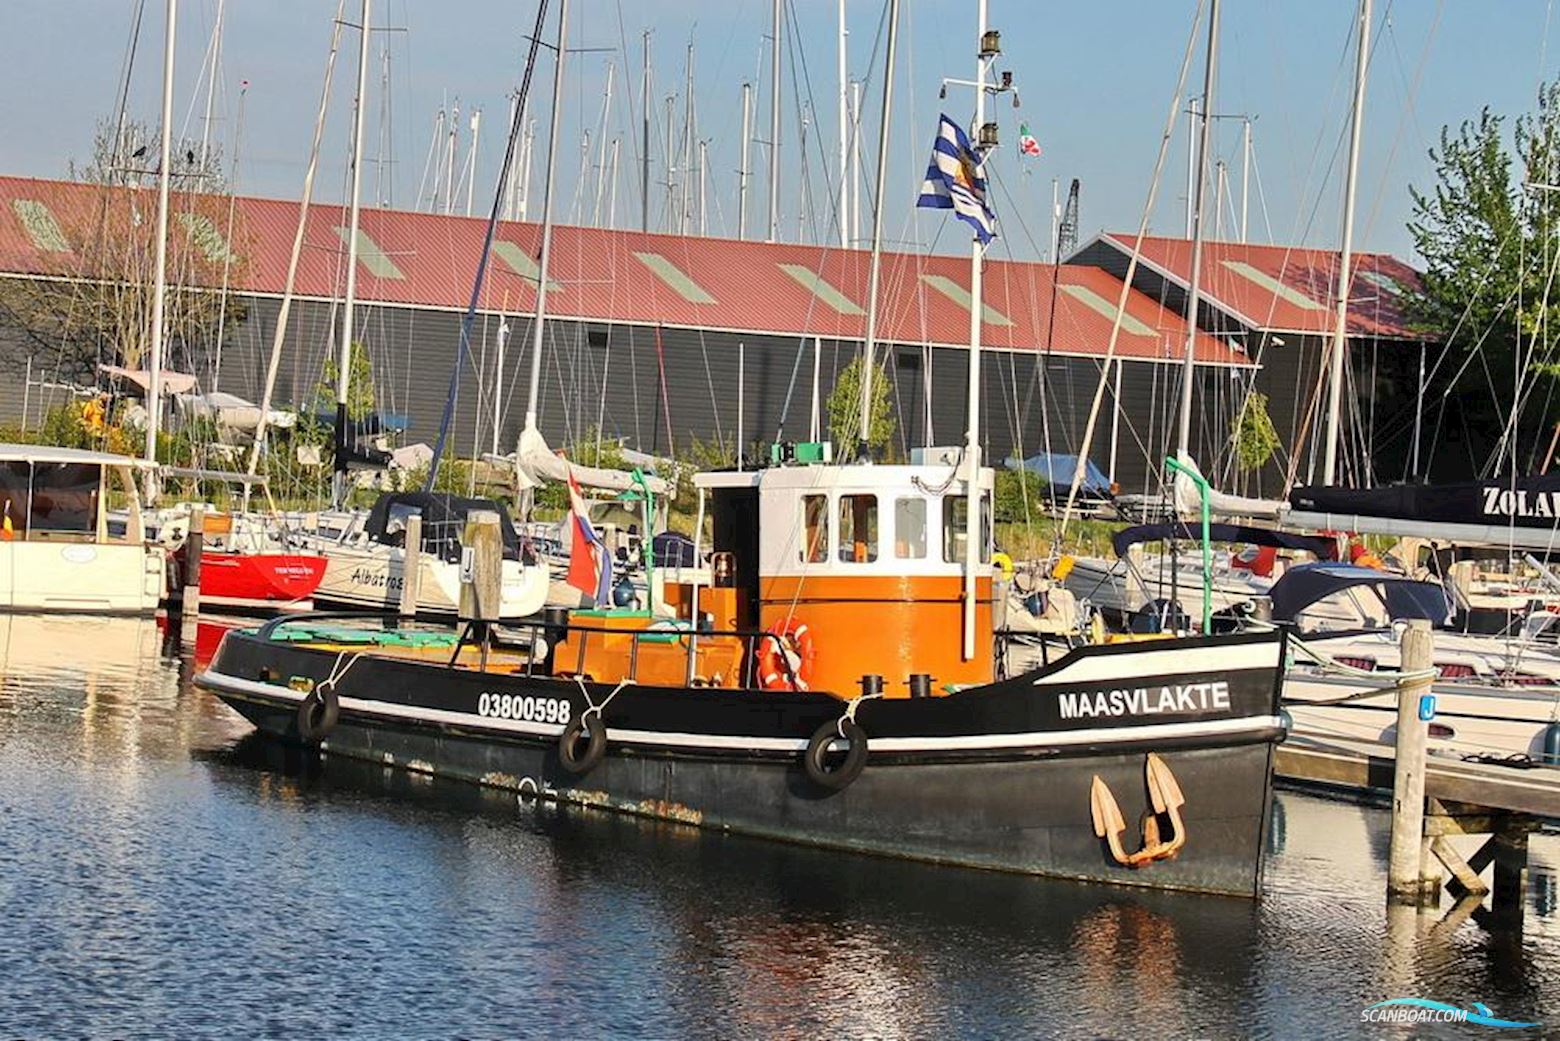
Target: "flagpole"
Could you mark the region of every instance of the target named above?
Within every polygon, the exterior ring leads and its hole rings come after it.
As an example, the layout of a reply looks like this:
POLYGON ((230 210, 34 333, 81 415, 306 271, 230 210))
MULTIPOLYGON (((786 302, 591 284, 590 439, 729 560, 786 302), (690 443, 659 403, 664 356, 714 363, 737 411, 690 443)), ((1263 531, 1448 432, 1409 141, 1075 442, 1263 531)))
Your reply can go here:
MULTIPOLYGON (((967 661, 975 657, 977 569, 982 556, 982 548, 979 544, 981 527, 980 452, 981 361, 980 354, 983 315, 982 276, 983 246, 980 235, 972 236, 970 272, 970 307, 966 451, 967 481, 966 552, 963 596, 963 627, 962 658, 967 661)), ((978 0, 978 31, 979 49, 975 82, 975 152, 979 156, 981 132, 985 122, 986 73, 989 62, 997 52, 987 48, 987 0, 978 0)))

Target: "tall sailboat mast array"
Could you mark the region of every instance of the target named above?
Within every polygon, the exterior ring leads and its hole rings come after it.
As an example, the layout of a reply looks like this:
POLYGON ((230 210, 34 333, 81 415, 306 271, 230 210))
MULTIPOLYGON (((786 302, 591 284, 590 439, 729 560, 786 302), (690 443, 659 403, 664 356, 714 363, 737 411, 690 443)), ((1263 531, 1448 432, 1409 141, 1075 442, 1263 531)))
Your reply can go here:
POLYGON ((148 368, 146 436, 144 456, 148 466, 145 472, 145 494, 148 505, 156 500, 158 487, 156 467, 162 403, 162 369, 166 319, 165 314, 173 120, 172 113, 178 0, 167 0, 159 143, 158 189, 153 293, 148 368))
POLYGON ((359 239, 363 126, 366 96, 372 0, 362 0, 360 11, 360 41, 352 121, 347 256, 336 391, 335 440, 333 501, 338 507, 344 502, 348 491, 349 456, 356 448, 355 443, 350 446, 348 434, 349 414, 348 406, 353 357, 353 343, 359 239))

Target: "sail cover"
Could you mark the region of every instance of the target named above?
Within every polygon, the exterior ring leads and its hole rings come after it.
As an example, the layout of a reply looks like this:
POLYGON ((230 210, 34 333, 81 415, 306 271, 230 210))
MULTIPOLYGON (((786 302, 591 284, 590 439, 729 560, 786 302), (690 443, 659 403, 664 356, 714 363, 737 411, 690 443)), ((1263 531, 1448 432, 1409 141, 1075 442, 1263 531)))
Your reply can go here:
MULTIPOLYGON (((551 450, 539 430, 528 426, 520 436, 515 459, 518 483, 523 490, 547 481, 566 483, 572 479, 582 486, 618 491, 629 490, 637 485, 633 474, 619 470, 575 464, 551 450)), ((672 486, 663 479, 646 475, 646 480, 653 495, 668 495, 672 486)))
POLYGON ((1535 475, 1502 480, 1433 485, 1402 485, 1365 489, 1320 486, 1298 487, 1290 493, 1291 508, 1306 512, 1439 523, 1536 529, 1549 533, 1560 529, 1560 475, 1535 475))

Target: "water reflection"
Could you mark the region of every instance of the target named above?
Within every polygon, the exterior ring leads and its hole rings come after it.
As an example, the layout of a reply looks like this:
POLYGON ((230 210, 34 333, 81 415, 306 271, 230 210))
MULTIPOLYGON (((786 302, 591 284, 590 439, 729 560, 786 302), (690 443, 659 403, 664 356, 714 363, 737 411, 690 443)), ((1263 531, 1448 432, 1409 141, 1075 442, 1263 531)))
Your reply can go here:
POLYGON ((322 761, 257 738, 239 718, 186 682, 192 664, 147 621, 0 618, 0 915, 9 925, 0 948, 30 968, 0 989, 0 1019, 13 1034, 195 1034, 240 1020, 248 1033, 294 1036, 554 1035, 984 1037, 1355 1036, 1361 1006, 1400 994, 1486 1003, 1505 1016, 1545 1019, 1560 995, 1560 928, 1554 920, 1556 837, 1537 836, 1527 922, 1519 933, 1458 907, 1390 913, 1381 899, 1387 819, 1377 810, 1289 794, 1278 796, 1265 901, 1145 893, 841 855, 575 810, 521 806, 511 796, 333 757, 322 761))

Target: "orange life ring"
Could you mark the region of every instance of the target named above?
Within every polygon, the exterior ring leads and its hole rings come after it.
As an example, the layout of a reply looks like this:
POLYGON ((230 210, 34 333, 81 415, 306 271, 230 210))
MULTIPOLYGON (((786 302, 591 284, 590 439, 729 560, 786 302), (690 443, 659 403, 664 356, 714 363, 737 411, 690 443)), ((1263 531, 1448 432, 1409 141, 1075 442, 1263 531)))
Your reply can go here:
POLYGON ((763 690, 809 690, 816 658, 816 650, 812 634, 806 624, 793 616, 770 626, 766 631, 773 639, 759 639, 755 655, 756 675, 763 690), (782 654, 791 657, 791 663, 782 660, 782 654))

